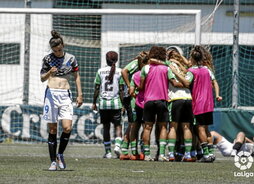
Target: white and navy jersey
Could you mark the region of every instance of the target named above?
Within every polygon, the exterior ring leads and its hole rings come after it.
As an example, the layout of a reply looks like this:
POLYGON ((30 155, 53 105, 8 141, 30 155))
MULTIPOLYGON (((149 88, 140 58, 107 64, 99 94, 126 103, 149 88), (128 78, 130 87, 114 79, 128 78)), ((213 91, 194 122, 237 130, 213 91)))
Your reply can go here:
POLYGON ((48 55, 47 55, 43 58, 43 62, 41 72, 41 74, 47 73, 52 67, 56 67, 57 69, 55 76, 64 76, 69 74, 72 72, 78 71, 79 70, 78 65, 78 63, 74 55, 68 54, 70 53, 65 53, 63 57, 57 57, 52 53, 48 55))
POLYGON ((111 67, 110 66, 106 66, 108 67, 98 69, 94 83, 100 85, 100 109, 119 109, 123 106, 122 105, 120 101, 119 90, 119 85, 123 85, 124 83, 121 74, 121 69, 116 67, 114 77, 113 76, 113 80, 111 83, 108 79, 110 72, 111 67))

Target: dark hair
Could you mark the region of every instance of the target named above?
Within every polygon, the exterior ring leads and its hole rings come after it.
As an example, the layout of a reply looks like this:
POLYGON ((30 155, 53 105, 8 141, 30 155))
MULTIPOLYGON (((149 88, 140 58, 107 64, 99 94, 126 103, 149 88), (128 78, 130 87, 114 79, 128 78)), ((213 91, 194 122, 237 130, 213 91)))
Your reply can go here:
POLYGON ((166 49, 164 47, 154 46, 150 49, 149 54, 149 58, 152 58, 157 59, 163 61, 167 60, 166 59, 166 49))
MULTIPOLYGON (((187 65, 184 60, 183 58, 178 51, 174 50, 170 50, 168 51, 167 52, 167 58, 168 60, 172 60, 172 59, 176 60, 182 64, 180 65, 184 65, 182 66, 187 67, 187 65)), ((179 67, 179 69, 183 75, 185 73, 181 67, 179 67)))
POLYGON ((115 64, 118 60, 118 53, 114 51, 110 51, 106 53, 106 57, 107 65, 110 66, 111 66, 110 74, 109 75, 108 79, 112 84, 113 80, 113 77, 115 73, 115 64))
POLYGON ((141 52, 140 53, 137 57, 136 57, 138 61, 138 66, 140 71, 142 67, 142 65, 143 65, 147 64, 149 60, 149 56, 148 58, 149 52, 143 51, 141 52))
POLYGON ((214 72, 215 72, 213 64, 213 60, 212 55, 209 51, 208 48, 202 47, 201 48, 204 54, 203 56, 203 60, 202 64, 203 66, 207 66, 208 68, 214 72))
POLYGON ((51 32, 52 37, 49 41, 50 47, 52 48, 57 46, 61 44, 64 45, 64 44, 63 40, 61 36, 57 31, 53 30, 51 32))
POLYGON ((198 66, 201 66, 202 64, 203 58, 204 60, 204 55, 203 51, 202 46, 196 45, 198 46, 196 46, 192 49, 190 54, 191 58, 193 58, 196 62, 198 66))

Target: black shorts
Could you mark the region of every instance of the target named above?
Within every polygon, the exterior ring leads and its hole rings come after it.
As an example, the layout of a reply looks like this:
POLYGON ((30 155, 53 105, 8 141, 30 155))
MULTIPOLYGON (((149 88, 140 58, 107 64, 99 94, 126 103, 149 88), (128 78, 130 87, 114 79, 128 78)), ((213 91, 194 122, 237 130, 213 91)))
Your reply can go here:
POLYGON ((113 110, 115 109, 103 110, 105 109, 101 109, 99 110, 100 114, 101 123, 103 124, 107 124, 112 123, 116 126, 121 125, 121 109, 113 110))
POLYGON ((168 108, 167 107, 168 102, 164 100, 157 100, 155 101, 147 101, 149 102, 145 103, 144 108, 143 120, 146 122, 155 122, 156 119, 156 122, 168 122, 169 120, 168 108))
POLYGON ((128 97, 124 97, 123 100, 123 105, 125 109, 127 112, 128 122, 134 122, 133 114, 131 104, 131 98, 133 97, 129 96, 128 97))
POLYGON ((193 123, 193 120, 194 116, 192 110, 192 102, 191 100, 187 100, 179 99, 181 100, 177 100, 170 102, 168 107, 169 111, 169 116, 170 122, 175 122, 179 123, 186 122, 193 123))
POLYGON ((134 121, 135 123, 142 124, 144 123, 143 118, 143 108, 139 107, 140 106, 135 105, 135 112, 133 114, 135 120, 134 121))
POLYGON ((196 123, 198 125, 209 125, 213 124, 213 112, 206 112, 208 113, 198 114, 200 115, 195 115, 196 123))

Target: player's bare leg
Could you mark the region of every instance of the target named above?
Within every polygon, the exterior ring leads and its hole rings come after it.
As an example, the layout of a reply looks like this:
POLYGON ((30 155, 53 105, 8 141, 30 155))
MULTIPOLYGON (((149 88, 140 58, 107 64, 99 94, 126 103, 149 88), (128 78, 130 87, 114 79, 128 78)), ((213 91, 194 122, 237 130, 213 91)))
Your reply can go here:
POLYGON ((143 134, 143 137, 144 149, 145 159, 143 160, 148 161, 153 161, 153 158, 151 157, 150 148, 150 137, 153 126, 153 122, 145 122, 143 134))
POLYGON ((165 122, 157 122, 159 126, 160 131, 159 144, 159 154, 158 161, 168 161, 168 160, 165 156, 165 152, 167 141, 167 123, 165 122))
POLYGON ((177 131, 178 123, 174 122, 171 122, 170 125, 170 130, 168 134, 168 157, 169 161, 174 161, 175 159, 175 148, 177 133, 176 133, 177 131))
POLYGON ((183 161, 192 161, 191 154, 190 154, 192 146, 192 134, 190 128, 190 123, 181 123, 184 136, 185 151, 185 155, 184 156, 183 161))

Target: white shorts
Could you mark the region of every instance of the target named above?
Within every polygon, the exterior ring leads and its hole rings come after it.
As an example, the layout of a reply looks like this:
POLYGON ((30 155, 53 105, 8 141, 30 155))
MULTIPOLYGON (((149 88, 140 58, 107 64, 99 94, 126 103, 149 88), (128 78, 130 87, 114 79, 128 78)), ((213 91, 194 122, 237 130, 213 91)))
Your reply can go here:
MULTIPOLYGON (((231 153, 233 149, 234 144, 232 143, 231 143, 223 137, 221 141, 217 144, 217 148, 219 149, 223 156, 231 156, 231 153)), ((239 151, 250 152, 248 153, 252 154, 254 150, 254 144, 248 143, 244 143, 241 147, 239 151)))
POLYGON ((60 120, 63 119, 72 120, 73 116, 73 107, 71 98, 71 94, 70 90, 58 89, 47 88, 45 92, 44 106, 43 111, 43 119, 48 123, 56 123, 60 120))
POLYGON ((231 143, 223 137, 222 136, 222 140, 218 143, 217 144, 217 148, 219 149, 223 156, 231 156, 231 153, 233 149, 233 143, 231 143))

